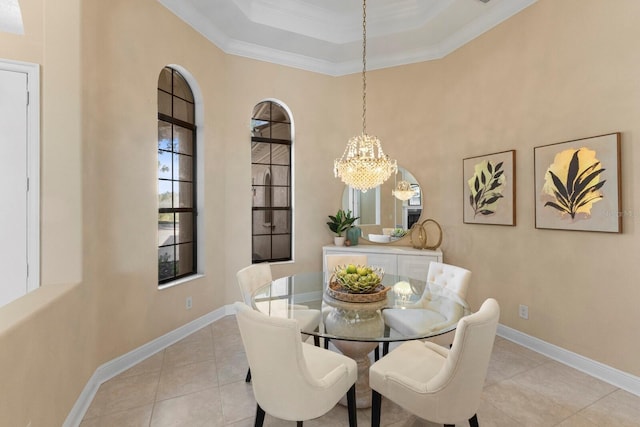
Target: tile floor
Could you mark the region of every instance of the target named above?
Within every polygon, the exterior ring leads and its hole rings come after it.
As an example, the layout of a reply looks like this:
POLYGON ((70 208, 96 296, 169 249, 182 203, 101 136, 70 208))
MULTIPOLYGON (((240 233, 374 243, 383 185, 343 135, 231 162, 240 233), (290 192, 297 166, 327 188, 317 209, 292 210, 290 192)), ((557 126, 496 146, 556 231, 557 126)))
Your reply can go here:
MULTIPOLYGON (((254 424, 255 402, 250 384, 244 382, 247 364, 235 317, 227 316, 178 342, 101 385, 82 422, 80 427, 203 426, 218 426, 247 427, 254 424)), ((547 358, 497 336, 478 414, 480 426, 552 426, 569 427, 640 426, 640 398, 547 358)), ((434 426, 435 424, 418 419, 384 398, 382 410, 382 425, 396 427, 434 426)), ((305 422, 304 426, 348 426, 346 408, 339 405, 323 417, 305 422)), ((295 426, 295 422, 286 422, 266 415, 265 426, 295 426)), ((368 409, 358 410, 358 421, 361 426, 370 426, 370 413, 368 409)))

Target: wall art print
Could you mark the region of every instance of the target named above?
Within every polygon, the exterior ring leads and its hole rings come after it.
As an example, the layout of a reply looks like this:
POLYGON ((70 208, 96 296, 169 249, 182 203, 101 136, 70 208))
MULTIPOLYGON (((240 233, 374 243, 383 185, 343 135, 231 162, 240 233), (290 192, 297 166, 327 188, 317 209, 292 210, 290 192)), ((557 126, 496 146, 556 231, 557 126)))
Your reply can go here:
POLYGON ((485 224, 514 226, 516 223, 515 150, 501 152, 463 159, 463 222, 471 224, 485 224))
POLYGON ((621 216, 620 177, 620 132, 543 146, 534 147, 535 199, 535 228, 620 233, 622 228, 621 216))

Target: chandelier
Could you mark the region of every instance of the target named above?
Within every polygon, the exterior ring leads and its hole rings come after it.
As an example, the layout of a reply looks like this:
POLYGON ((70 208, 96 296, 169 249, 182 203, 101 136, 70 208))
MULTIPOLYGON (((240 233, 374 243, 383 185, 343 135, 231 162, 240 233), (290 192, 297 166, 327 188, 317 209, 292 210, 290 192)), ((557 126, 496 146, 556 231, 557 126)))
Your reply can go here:
POLYGON ((335 177, 340 177, 343 182, 355 189, 365 192, 369 189, 377 187, 389 178, 391 174, 397 172, 397 162, 384 154, 379 138, 366 134, 366 0, 363 0, 363 49, 362 60, 363 64, 362 79, 363 94, 362 127, 362 134, 349 139, 347 146, 341 158, 334 161, 334 171, 335 177))
POLYGON ((399 181, 395 190, 392 190, 392 195, 398 199, 404 201, 408 200, 415 195, 415 190, 411 189, 411 184, 408 182, 403 180, 399 181))

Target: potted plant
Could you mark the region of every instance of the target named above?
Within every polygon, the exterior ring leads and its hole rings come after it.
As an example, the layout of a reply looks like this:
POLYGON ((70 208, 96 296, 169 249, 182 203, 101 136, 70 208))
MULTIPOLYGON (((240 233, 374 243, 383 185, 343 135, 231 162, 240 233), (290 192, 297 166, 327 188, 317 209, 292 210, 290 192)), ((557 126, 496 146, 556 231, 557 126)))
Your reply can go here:
POLYGON ((335 216, 331 215, 328 216, 330 220, 326 223, 331 231, 337 235, 334 238, 334 242, 336 246, 343 246, 345 238, 342 234, 360 217, 353 217, 350 210, 346 211, 339 209, 335 216))
POLYGON ((390 237, 398 239, 404 237, 407 233, 407 231, 402 228, 394 228, 391 232, 390 237))

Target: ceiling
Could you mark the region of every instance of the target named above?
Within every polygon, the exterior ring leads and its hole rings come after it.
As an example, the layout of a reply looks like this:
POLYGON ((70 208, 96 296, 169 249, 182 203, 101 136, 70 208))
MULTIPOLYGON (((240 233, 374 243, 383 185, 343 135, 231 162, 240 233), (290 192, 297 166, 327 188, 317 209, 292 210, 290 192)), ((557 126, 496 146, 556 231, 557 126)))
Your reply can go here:
MULTIPOLYGON (((360 0, 157 0, 226 53, 336 76, 362 72, 362 4, 360 0)), ((367 4, 367 69, 370 70, 442 58, 538 0, 369 0, 367 4)))

